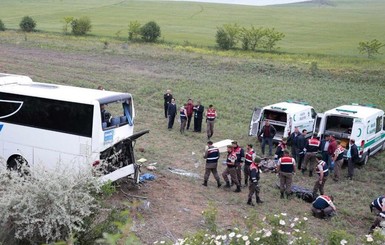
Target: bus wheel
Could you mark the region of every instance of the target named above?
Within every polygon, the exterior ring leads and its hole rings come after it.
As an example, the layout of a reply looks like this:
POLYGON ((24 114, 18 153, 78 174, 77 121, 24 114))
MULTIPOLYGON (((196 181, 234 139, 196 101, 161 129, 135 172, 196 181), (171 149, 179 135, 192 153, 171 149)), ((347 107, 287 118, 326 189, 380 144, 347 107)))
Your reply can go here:
POLYGON ((14 155, 9 158, 7 162, 7 168, 8 170, 17 171, 21 171, 23 165, 28 166, 28 164, 27 162, 22 156, 18 155, 14 155))

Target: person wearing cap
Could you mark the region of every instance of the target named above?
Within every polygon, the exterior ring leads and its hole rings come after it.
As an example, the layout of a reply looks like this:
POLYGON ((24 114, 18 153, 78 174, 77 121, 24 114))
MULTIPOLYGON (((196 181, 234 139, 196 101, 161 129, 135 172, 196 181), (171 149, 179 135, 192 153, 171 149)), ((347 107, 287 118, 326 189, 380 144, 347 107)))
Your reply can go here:
POLYGON ((260 157, 255 157, 250 166, 249 165, 250 173, 249 179, 250 177, 249 191, 247 203, 249 205, 254 206, 252 199, 255 192, 256 198, 256 203, 259 204, 263 203, 264 202, 260 199, 259 194, 260 190, 259 185, 260 174, 259 171, 261 159, 260 157))
POLYGON ((280 191, 281 195, 280 198, 282 199, 284 198, 284 194, 285 192, 288 199, 290 195, 291 197, 292 192, 291 188, 292 184, 293 173, 294 175, 296 170, 295 165, 296 163, 294 158, 290 157, 289 152, 290 151, 286 150, 285 149, 283 157, 281 157, 278 161, 277 171, 279 176, 280 182, 280 191))
POLYGON ((326 162, 322 160, 322 155, 320 154, 316 154, 317 163, 318 163, 316 167, 316 172, 318 176, 316 181, 315 182, 313 190, 313 197, 314 199, 317 194, 317 193, 319 189, 320 195, 323 195, 324 193, 324 188, 327 178, 329 171, 328 166, 326 162))
POLYGON ((233 141, 232 143, 233 149, 237 157, 236 164, 236 170, 238 181, 241 185, 242 181, 242 167, 245 157, 244 151, 243 148, 238 145, 237 141, 233 141))
POLYGON ((285 136, 279 143, 276 150, 275 154, 274 159, 277 160, 283 156, 283 151, 287 149, 287 139, 285 136))
POLYGON ((334 200, 333 196, 322 195, 320 196, 319 196, 313 201, 311 209, 313 216, 314 216, 321 219, 330 217, 336 214, 336 208, 333 202, 334 200))
POLYGON ((206 164, 204 178, 203 186, 207 186, 208 180, 211 173, 212 173, 217 182, 217 188, 221 187, 220 177, 219 176, 217 170, 218 161, 220 156, 220 153, 218 148, 214 146, 212 141, 208 141, 207 144, 208 148, 205 152, 204 158, 206 159, 206 164))
POLYGON ((261 147, 262 155, 265 155, 265 148, 266 142, 269 146, 269 156, 272 156, 273 140, 274 137, 276 133, 276 130, 274 126, 272 125, 270 125, 270 123, 268 119, 267 118, 264 122, 264 125, 258 135, 259 138, 262 137, 262 142, 261 147))
POLYGON ((255 160, 256 154, 254 150, 252 144, 248 144, 246 150, 245 159, 244 172, 244 176, 245 180, 244 181, 246 187, 248 184, 248 180, 250 176, 250 167, 253 161, 254 158, 255 160))
POLYGON ((231 179, 231 180, 237 187, 235 191, 233 192, 241 192, 240 184, 238 180, 236 169, 236 164, 237 156, 235 152, 233 151, 233 147, 232 145, 228 145, 227 148, 227 158, 226 160, 227 166, 225 170, 222 174, 222 176, 225 182, 226 183, 225 188, 231 188, 230 182, 228 176, 229 174, 231 179))
POLYGON ((347 178, 350 180, 352 180, 354 173, 354 164, 359 161, 357 160, 359 159, 358 150, 357 146, 355 145, 355 141, 354 139, 350 139, 348 153, 347 151, 348 167, 348 174, 347 178))
POLYGON ((317 137, 317 134, 313 134, 313 136, 309 139, 305 148, 305 154, 304 163, 302 166, 302 174, 304 174, 306 170, 309 170, 309 177, 313 177, 313 173, 314 167, 317 162, 316 158, 316 154, 318 153, 320 145, 320 142, 317 137))
POLYGON ((217 117, 217 113, 215 108, 210 103, 209 107, 206 112, 205 117, 206 115, 207 131, 207 137, 209 141, 212 136, 213 136, 214 132, 214 126, 215 120, 217 117))
POLYGON ((344 158, 343 159, 345 148, 341 145, 341 141, 339 140, 337 140, 337 148, 335 152, 331 163, 332 166, 334 162, 334 173, 333 180, 337 182, 339 181, 341 174, 341 169, 343 164, 344 158))

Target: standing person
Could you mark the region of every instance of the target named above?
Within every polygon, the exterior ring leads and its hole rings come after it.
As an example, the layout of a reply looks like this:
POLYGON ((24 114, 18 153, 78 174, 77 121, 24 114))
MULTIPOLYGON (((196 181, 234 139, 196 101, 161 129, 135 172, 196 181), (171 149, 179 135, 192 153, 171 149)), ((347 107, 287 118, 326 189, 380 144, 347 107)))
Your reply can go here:
POLYGON ((318 177, 314 185, 313 192, 313 196, 314 200, 316 195, 319 189, 320 195, 323 195, 324 193, 324 187, 327 180, 328 172, 329 174, 328 166, 326 162, 322 160, 322 156, 321 154, 317 154, 316 157, 318 164, 316 167, 316 172, 318 175, 318 177))
POLYGON ((297 146, 297 142, 298 138, 301 134, 298 127, 296 126, 295 125, 294 131, 290 136, 288 139, 287 143, 290 147, 291 145, 291 154, 294 159, 298 162, 298 154, 299 152, 297 146))
POLYGON ((306 141, 307 130, 303 128, 302 133, 300 136, 298 136, 296 148, 298 149, 298 169, 299 171, 302 167, 303 163, 305 154, 306 154, 306 149, 307 139, 306 141))
POLYGON ((323 141, 322 139, 320 143, 320 149, 322 156, 322 160, 329 164, 328 160, 329 158, 328 150, 330 141, 330 137, 327 133, 326 135, 325 133, 323 141))
POLYGON ((197 104, 193 106, 194 123, 194 132, 201 132, 202 121, 203 119, 204 106, 202 105, 201 105, 200 101, 197 101, 197 104))
POLYGON ((335 205, 333 203, 334 199, 333 196, 321 195, 322 196, 318 196, 312 204, 312 208, 311 209, 314 217, 321 218, 321 219, 330 217, 334 215, 335 215, 336 209, 335 205))
POLYGON ((175 98, 172 98, 171 101, 172 102, 168 104, 167 114, 168 112, 168 129, 171 130, 174 124, 175 118, 177 113, 177 109, 175 101, 175 98))
POLYGON ((217 188, 221 187, 220 177, 219 176, 217 170, 218 161, 220 156, 219 150, 217 147, 213 146, 213 142, 212 141, 208 141, 207 143, 208 147, 206 151, 205 152, 204 158, 206 159, 206 165, 204 179, 203 186, 207 186, 207 184, 210 174, 213 173, 213 175, 217 182, 217 188))
POLYGON ((313 172, 316 162, 317 164, 316 154, 317 154, 319 150, 320 142, 317 137, 317 134, 313 134, 313 136, 309 139, 307 144, 305 148, 306 150, 304 161, 304 165, 302 167, 302 174, 304 174, 307 169, 308 165, 309 166, 308 171, 309 169, 309 177, 311 177, 313 176, 313 172))
POLYGON ((329 140, 328 153, 328 157, 327 161, 324 161, 329 164, 330 164, 330 163, 334 156, 334 153, 337 148, 337 143, 334 135, 330 135, 329 140))
MULTIPOLYGON (((344 160, 343 157, 345 149, 341 144, 341 140, 337 140, 337 148, 334 154, 332 161, 333 163, 334 161, 334 173, 333 180, 337 182, 339 181, 341 174, 341 170, 343 163, 344 160)), ((333 165, 332 163, 330 164, 333 165)))
POLYGON ((244 170, 245 186, 249 185, 248 184, 248 180, 250 176, 250 167, 253 161, 254 158, 255 160, 256 154, 254 150, 252 144, 248 144, 246 149, 245 160, 244 170))
POLYGON ((187 104, 183 104, 185 105, 181 107, 179 111, 180 115, 180 120, 181 124, 180 125, 180 133, 183 134, 185 130, 187 118, 187 114, 186 109, 185 110, 187 104))
POLYGON ((209 105, 209 107, 206 112, 207 131, 207 137, 209 141, 212 136, 213 136, 214 131, 214 127, 215 119, 217 118, 217 114, 216 109, 212 106, 214 105, 209 105))
POLYGON ((348 174, 347 178, 350 180, 352 180, 354 173, 354 164, 359 161, 357 160, 359 159, 357 146, 355 145, 355 141, 354 139, 350 139, 349 148, 347 153, 348 163, 348 174))
POLYGON ((287 149, 287 139, 285 136, 280 142, 277 147, 274 158, 276 159, 274 160, 277 160, 283 156, 283 151, 287 149))
POLYGON ((292 182, 293 175, 295 174, 295 159, 291 157, 290 157, 288 149, 284 151, 284 156, 279 159, 278 162, 277 171, 279 176, 280 182, 280 194, 281 192, 280 198, 283 199, 284 197, 284 193, 286 193, 286 197, 288 198, 291 196, 292 192, 291 190, 292 182))
MULTIPOLYGON (((261 160, 259 157, 255 157, 250 166, 249 167, 250 177, 249 175, 250 180, 249 191, 247 204, 253 206, 254 206, 253 201, 252 203, 252 198, 255 192, 256 198, 256 203, 259 204, 263 203, 259 196, 260 189, 259 187, 259 183, 258 183, 260 178, 259 167, 260 169, 259 163, 260 165, 261 160)), ((247 167, 245 164, 245 168, 247 167)))
POLYGON ((194 105, 193 104, 193 100, 189 98, 187 102, 186 108, 187 116, 187 130, 189 130, 192 117, 193 113, 193 109, 194 105))
POLYGON ((168 106, 171 102, 173 97, 171 93, 171 90, 168 89, 164 95, 164 110, 165 118, 168 118, 168 106))
POLYGON ((242 182, 242 167, 245 156, 243 148, 242 148, 238 145, 237 141, 233 141, 232 143, 233 149, 237 157, 236 164, 236 171, 239 184, 243 183, 242 182))
POLYGON ((269 147, 269 156, 272 156, 273 140, 274 137, 276 133, 276 130, 273 125, 270 125, 270 123, 268 119, 266 119, 265 122, 264 127, 263 125, 262 129, 259 134, 258 137, 262 137, 262 143, 261 147, 262 155, 265 155, 265 144, 268 143, 269 147))
POLYGON ((231 187, 230 182, 228 178, 228 175, 230 175, 232 183, 234 183, 237 187, 235 191, 233 192, 241 192, 240 185, 240 183, 239 183, 236 171, 236 163, 237 157, 234 151, 233 152, 233 147, 232 145, 228 145, 227 148, 227 158, 226 160, 227 166, 225 170, 222 174, 222 176, 224 180, 226 183, 225 188, 229 188, 231 187))

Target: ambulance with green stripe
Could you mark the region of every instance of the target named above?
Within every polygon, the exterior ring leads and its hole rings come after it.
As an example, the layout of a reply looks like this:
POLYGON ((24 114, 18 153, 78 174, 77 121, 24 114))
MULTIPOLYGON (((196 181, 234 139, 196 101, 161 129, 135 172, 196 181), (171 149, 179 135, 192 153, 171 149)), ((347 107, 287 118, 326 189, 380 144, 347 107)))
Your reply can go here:
POLYGON ((360 164, 366 164, 370 156, 381 150, 385 150, 385 118, 383 110, 376 108, 372 105, 367 105, 353 104, 351 105, 343 105, 327 111, 322 114, 318 113, 314 131, 318 132, 318 136, 322 139, 324 135, 334 135, 336 139, 341 140, 341 144, 347 149, 349 146, 349 139, 354 139, 359 152, 360 164))

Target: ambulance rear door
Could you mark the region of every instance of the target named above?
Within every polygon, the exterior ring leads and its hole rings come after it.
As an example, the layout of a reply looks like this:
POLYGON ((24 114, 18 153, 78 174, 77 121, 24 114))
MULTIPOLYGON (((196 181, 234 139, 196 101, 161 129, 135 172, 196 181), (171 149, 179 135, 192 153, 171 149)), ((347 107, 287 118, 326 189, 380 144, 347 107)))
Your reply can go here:
POLYGON ((251 119, 249 131, 249 136, 257 136, 259 132, 260 129, 261 119, 260 117, 261 115, 262 110, 263 109, 255 107, 251 119))
POLYGON ((321 137, 323 135, 325 128, 325 119, 324 121, 325 114, 321 113, 317 113, 317 114, 314 120, 313 133, 317 133, 318 137, 321 137))

